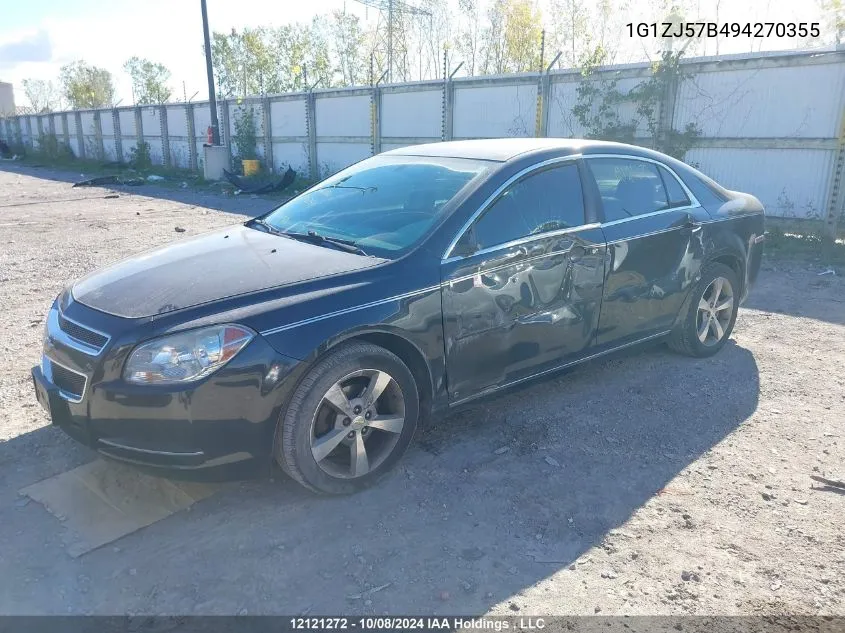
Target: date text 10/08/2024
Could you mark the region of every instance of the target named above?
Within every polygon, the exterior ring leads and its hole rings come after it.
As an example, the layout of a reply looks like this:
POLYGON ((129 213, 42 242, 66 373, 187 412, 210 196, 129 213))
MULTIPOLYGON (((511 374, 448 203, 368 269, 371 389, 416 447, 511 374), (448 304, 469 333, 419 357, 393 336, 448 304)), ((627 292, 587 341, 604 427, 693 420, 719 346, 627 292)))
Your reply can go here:
POLYGON ((821 35, 820 22, 780 22, 728 23, 720 24, 713 22, 655 22, 647 23, 626 23, 629 37, 695 38, 708 37, 740 37, 759 38, 770 37, 805 38, 809 37, 816 38, 821 35))
POLYGON ((289 620, 290 630, 313 631, 340 631, 344 630, 363 631, 469 631, 484 630, 498 632, 508 630, 520 631, 543 630, 546 625, 546 619, 539 617, 497 617, 493 616, 471 617, 452 616, 448 617, 390 617, 294 617, 289 620))

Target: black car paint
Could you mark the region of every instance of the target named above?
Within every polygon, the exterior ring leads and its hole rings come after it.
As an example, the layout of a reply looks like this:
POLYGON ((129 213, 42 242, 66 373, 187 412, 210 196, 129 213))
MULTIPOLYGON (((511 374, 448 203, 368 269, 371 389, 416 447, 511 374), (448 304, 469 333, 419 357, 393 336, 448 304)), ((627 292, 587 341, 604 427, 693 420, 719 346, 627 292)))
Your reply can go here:
POLYGON ((143 256, 147 269, 135 258, 91 275, 59 296, 52 309, 112 337, 102 356, 90 356, 47 335, 44 353, 90 377, 81 403, 66 402, 36 367, 32 375, 54 406, 53 420, 77 439, 112 457, 151 467, 168 467, 210 476, 238 476, 269 464, 276 422, 288 396, 317 357, 344 340, 361 337, 389 347, 408 364, 417 377, 426 408, 435 413, 502 388, 636 342, 663 335, 674 326, 706 261, 720 260, 736 269, 743 282, 743 298, 759 271, 763 228, 762 206, 750 195, 708 189, 687 165, 648 150, 609 143, 547 143, 498 163, 487 177, 462 191, 449 205, 443 220, 419 246, 395 261, 345 253, 237 226, 143 256), (466 222, 504 182, 534 164, 570 156, 579 162, 595 154, 620 154, 656 160, 670 167, 698 197, 703 206, 602 226, 602 211, 595 184, 584 179, 587 227, 553 236, 541 235, 527 242, 468 257, 440 260, 466 222), (239 323, 259 333, 226 367, 196 383, 166 387, 129 385, 121 377, 124 363, 137 343, 170 333, 219 323, 239 323), (213 251, 222 240, 229 240, 220 261, 202 250, 213 251), (188 262, 179 265, 180 248, 188 262))

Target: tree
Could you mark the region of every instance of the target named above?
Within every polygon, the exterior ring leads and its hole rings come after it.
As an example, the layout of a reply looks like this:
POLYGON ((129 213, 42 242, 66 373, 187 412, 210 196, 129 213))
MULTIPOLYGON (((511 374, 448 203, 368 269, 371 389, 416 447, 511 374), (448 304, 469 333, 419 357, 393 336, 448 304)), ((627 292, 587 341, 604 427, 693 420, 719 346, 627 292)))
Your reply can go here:
POLYGON ((332 14, 331 30, 333 38, 341 84, 345 86, 360 85, 366 82, 367 66, 368 62, 365 58, 365 34, 361 27, 358 16, 350 14, 343 10, 334 10, 332 14))
POLYGON ((472 77, 475 73, 478 60, 481 37, 480 14, 478 0, 458 0, 458 6, 461 19, 461 24, 456 37, 456 49, 467 67, 467 74, 472 77))
POLYGON ((73 109, 90 109, 108 106, 113 103, 114 89, 110 72, 104 69, 89 65, 82 60, 78 60, 62 67, 60 73, 60 80, 65 97, 73 109))
POLYGON ((45 113, 60 109, 61 105, 61 96, 53 81, 48 81, 37 79, 24 79, 22 83, 24 88, 24 92, 32 107, 34 112, 39 113, 45 113))
POLYGON ((563 52, 562 58, 569 67, 574 67, 582 56, 586 47, 590 44, 590 29, 588 23, 588 10, 581 0, 550 0, 551 16, 551 30, 549 41, 552 45, 552 50, 563 52))
POLYGON ((125 62, 124 68, 131 78, 135 103, 140 105, 165 103, 170 97, 173 91, 166 85, 172 73, 162 64, 153 62, 149 60, 133 56, 125 62))
POLYGON ((484 33, 484 53, 483 72, 498 74, 513 72, 524 72, 538 69, 539 64, 540 44, 542 33, 542 17, 538 7, 533 0, 494 0, 488 10, 488 26, 484 33))

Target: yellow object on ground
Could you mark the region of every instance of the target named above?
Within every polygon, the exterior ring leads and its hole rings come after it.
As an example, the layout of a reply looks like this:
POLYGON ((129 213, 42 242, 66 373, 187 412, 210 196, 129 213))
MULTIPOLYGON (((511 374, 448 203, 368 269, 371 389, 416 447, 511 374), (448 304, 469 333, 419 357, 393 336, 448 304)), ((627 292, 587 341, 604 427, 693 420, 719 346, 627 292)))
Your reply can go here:
POLYGON ((243 175, 246 177, 254 175, 258 173, 260 168, 260 161, 255 159, 242 159, 243 175))

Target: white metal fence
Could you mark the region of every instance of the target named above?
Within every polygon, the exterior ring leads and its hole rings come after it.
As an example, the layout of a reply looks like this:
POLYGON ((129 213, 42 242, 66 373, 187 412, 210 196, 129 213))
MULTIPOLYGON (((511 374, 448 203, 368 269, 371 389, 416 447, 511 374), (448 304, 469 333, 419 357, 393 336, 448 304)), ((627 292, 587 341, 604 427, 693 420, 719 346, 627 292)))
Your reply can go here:
MULTIPOLYGON (((683 60, 685 79, 666 99, 667 124, 679 130, 689 123, 696 123, 703 132, 685 158, 726 186, 755 193, 773 216, 829 218, 833 222, 843 214, 845 146, 845 52, 774 54, 683 60)), ((318 178, 380 151, 412 144, 453 139, 513 136, 580 137, 584 133, 572 112, 582 75, 576 70, 551 72, 330 90, 222 101, 218 104, 223 143, 231 145, 237 109, 252 106, 255 112, 259 157, 278 170, 288 165, 318 178)), ((131 150, 140 140, 149 144, 153 163, 199 170, 210 117, 208 102, 65 112, 14 117, 0 121, 0 136, 37 148, 41 135, 51 133, 69 145, 77 156, 94 156, 127 161, 131 150)), ((616 78, 623 93, 650 76, 648 64, 634 64, 602 69, 596 76, 616 78)), ((649 145, 648 130, 637 130, 638 142, 649 145)))

